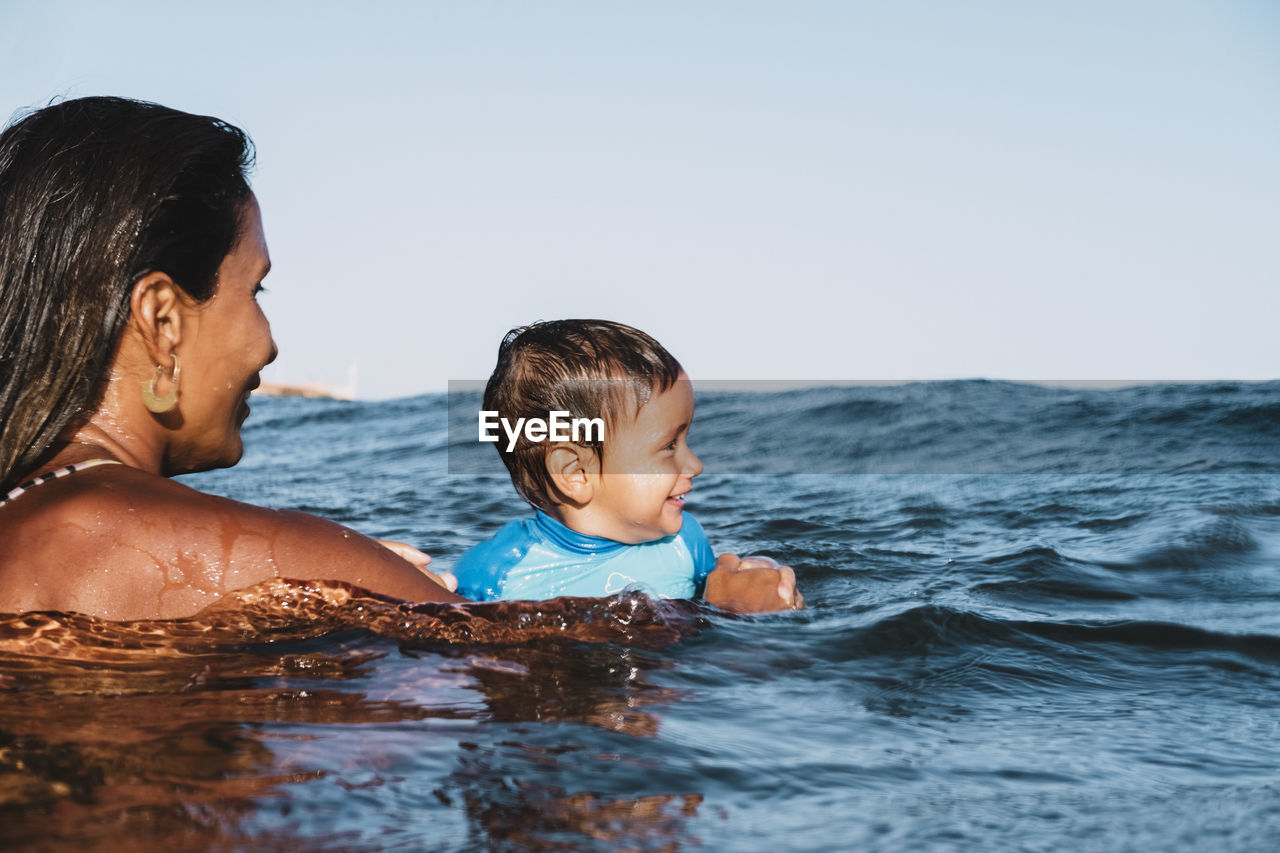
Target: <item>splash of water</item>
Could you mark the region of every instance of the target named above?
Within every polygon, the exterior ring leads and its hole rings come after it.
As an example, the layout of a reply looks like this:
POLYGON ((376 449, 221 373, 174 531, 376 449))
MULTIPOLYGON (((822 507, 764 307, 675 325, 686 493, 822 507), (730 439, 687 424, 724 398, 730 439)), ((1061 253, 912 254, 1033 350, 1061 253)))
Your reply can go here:
POLYGON ((75 613, 46 612, 0 615, 0 653, 51 658, 124 663, 138 658, 198 654, 233 644, 304 640, 336 632, 362 629, 399 642, 408 649, 454 645, 510 645, 538 641, 609 643, 648 649, 659 649, 695 632, 705 623, 704 610, 693 603, 651 599, 642 593, 628 592, 609 598, 562 598, 539 602, 500 602, 465 604, 409 603, 372 593, 344 582, 274 579, 237 592, 195 616, 186 619, 110 622, 75 613))

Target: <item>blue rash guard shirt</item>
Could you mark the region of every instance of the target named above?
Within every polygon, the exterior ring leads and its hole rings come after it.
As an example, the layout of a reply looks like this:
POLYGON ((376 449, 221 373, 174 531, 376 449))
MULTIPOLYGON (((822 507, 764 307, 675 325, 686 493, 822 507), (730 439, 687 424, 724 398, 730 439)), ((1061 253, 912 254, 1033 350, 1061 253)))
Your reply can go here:
POLYGON ((576 532, 539 510, 534 518, 507 522, 495 535, 468 550, 452 570, 458 580, 458 593, 474 600, 539 600, 562 596, 598 597, 611 595, 630 587, 654 596, 664 598, 694 598, 715 565, 715 557, 699 523, 685 512, 681 530, 673 536, 633 545, 576 532))

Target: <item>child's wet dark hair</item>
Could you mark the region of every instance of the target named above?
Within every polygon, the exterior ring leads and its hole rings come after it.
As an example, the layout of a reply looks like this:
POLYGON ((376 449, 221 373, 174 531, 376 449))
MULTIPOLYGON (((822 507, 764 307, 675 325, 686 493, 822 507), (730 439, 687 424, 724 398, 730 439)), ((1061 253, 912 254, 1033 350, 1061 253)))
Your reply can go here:
MULTIPOLYGON (((634 417, 652 395, 664 392, 675 384, 683 370, 677 360, 651 336, 624 324, 604 320, 572 319, 541 322, 509 331, 500 345, 497 364, 485 388, 483 408, 514 422, 519 418, 548 418, 550 411, 568 411, 573 418, 602 418, 606 437, 624 417, 634 417)), ((496 445, 519 494, 536 507, 547 510, 555 503, 555 489, 546 470, 545 457, 550 446, 545 442, 533 442, 521 435, 511 451, 503 441, 496 445)), ((599 440, 578 442, 589 447, 602 459, 599 440)))

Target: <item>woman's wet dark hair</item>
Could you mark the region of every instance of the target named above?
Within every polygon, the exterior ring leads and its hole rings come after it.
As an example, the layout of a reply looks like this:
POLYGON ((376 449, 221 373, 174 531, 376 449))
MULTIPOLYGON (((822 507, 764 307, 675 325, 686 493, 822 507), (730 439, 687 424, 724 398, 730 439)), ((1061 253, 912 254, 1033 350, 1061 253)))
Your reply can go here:
POLYGON ((21 117, 0 134, 0 495, 55 451, 57 436, 98 403, 117 344, 128 317, 132 286, 146 274, 162 270, 196 301, 208 300, 216 291, 218 266, 239 238, 245 203, 251 194, 246 175, 254 160, 252 143, 243 131, 219 119, 186 113, 156 104, 111 97, 89 97, 53 104, 21 117))

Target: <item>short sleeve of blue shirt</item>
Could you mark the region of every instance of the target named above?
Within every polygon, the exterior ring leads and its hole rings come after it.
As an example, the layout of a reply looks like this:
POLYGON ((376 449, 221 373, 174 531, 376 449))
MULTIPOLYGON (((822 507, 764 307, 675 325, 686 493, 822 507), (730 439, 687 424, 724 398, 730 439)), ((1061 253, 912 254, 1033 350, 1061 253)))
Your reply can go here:
POLYGON ((700 592, 705 582, 706 578, 715 567, 716 558, 703 529, 699 522, 691 514, 685 513, 683 526, 677 537, 684 540, 694 560, 694 580, 700 592))
POLYGON ((475 601, 488 601, 500 599, 502 582, 510 568, 522 560, 535 540, 528 530, 528 521, 513 520, 508 522, 492 537, 473 546, 460 558, 453 571, 458 581, 457 593, 475 601))

